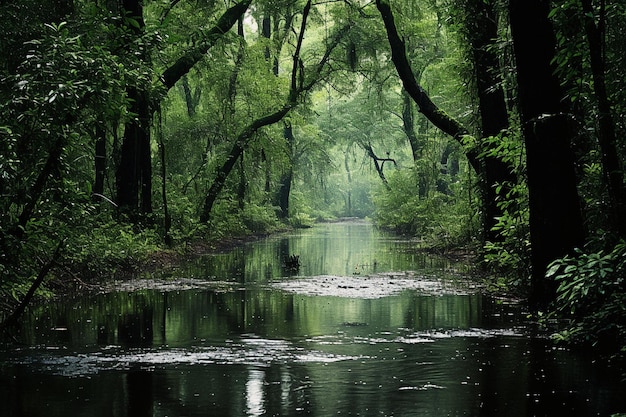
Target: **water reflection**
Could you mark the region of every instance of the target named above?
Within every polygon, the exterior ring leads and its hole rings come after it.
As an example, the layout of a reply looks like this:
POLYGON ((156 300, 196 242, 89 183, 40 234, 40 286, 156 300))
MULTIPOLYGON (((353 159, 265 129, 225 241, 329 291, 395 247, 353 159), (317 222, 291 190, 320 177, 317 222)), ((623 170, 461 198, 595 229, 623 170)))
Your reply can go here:
POLYGON ((452 285, 448 279, 458 279, 462 267, 437 258, 426 260, 408 250, 411 244, 378 235, 369 225, 350 224, 326 226, 287 238, 269 239, 231 254, 213 256, 183 267, 167 281, 137 281, 124 288, 131 291, 109 292, 92 297, 49 305, 33 314, 20 335, 26 345, 0 350, 0 399, 4 416, 207 416, 390 415, 549 416, 568 414, 579 416, 604 415, 626 410, 622 393, 625 387, 609 369, 583 356, 553 346, 526 326, 524 309, 516 303, 486 297, 471 286, 452 285), (401 275, 406 282, 400 291, 384 292, 370 291, 371 297, 352 296, 346 287, 367 283, 371 287, 400 285, 401 279, 374 281, 387 273, 401 275), (298 277, 285 276, 279 262, 283 254, 301 254, 303 269, 298 277), (337 278, 326 283, 335 286, 329 293, 310 291, 324 275, 337 278), (376 275, 370 261, 376 259, 376 275))
POLYGON ((198 259, 183 267, 183 275, 200 277, 227 277, 238 282, 257 283, 266 282, 276 278, 297 275, 305 276, 326 275, 348 276, 409 270, 436 271, 440 275, 455 269, 465 269, 462 263, 453 264, 447 259, 415 251, 415 242, 402 239, 377 231, 367 222, 355 222, 323 224, 310 229, 297 230, 287 235, 269 238, 234 250, 230 252, 198 259), (286 256, 299 255, 301 266, 297 272, 284 269, 283 261, 286 256))
POLYGON ((256 417, 264 415, 266 411, 264 407, 265 400, 264 396, 265 392, 265 374, 264 370, 258 369, 249 369, 246 387, 247 415, 256 417))

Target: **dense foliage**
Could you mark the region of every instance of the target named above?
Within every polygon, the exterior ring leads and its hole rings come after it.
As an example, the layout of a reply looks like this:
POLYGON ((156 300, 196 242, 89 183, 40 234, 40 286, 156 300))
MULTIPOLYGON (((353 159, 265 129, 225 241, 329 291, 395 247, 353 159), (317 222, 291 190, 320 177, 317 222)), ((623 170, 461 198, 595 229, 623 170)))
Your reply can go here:
POLYGON ((267 232, 286 226, 307 227, 317 220, 347 216, 370 217, 381 227, 416 236, 439 248, 472 245, 489 271, 528 292, 532 306, 569 317, 571 326, 559 337, 624 347, 624 240, 626 233, 626 188, 624 184, 624 42, 626 6, 618 1, 566 0, 552 2, 511 0, 475 2, 465 0, 316 2, 300 0, 265 1, 59 0, 49 2, 0 2, 4 25, 0 29, 0 291, 5 314, 20 312, 35 294, 46 295, 57 285, 82 284, 91 277, 131 270, 153 251, 168 245, 183 249, 191 241, 267 232))

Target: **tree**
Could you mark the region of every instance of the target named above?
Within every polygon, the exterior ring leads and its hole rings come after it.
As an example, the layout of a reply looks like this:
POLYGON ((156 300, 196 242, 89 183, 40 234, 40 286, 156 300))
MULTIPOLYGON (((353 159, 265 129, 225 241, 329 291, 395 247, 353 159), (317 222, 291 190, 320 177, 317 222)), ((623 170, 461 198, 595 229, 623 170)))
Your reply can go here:
POLYGON ((537 308, 545 307, 555 296, 555 283, 545 278, 548 263, 570 253, 577 247, 581 247, 585 236, 575 174, 573 153, 570 147, 573 136, 572 126, 562 103, 563 95, 559 80, 554 73, 553 59, 556 47, 555 34, 549 18, 550 2, 545 0, 511 0, 509 4, 509 15, 516 62, 520 116, 526 148, 526 161, 530 216, 531 260, 532 269, 530 302, 537 308))
MULTIPOLYGON (((268 43, 265 50, 265 57, 271 65, 274 76, 279 77, 279 60, 281 52, 294 19, 296 15, 294 11, 294 4, 290 2, 286 4, 268 4, 263 12, 261 36, 269 43, 274 46, 272 49, 268 43), (284 21, 282 31, 280 27, 280 21, 284 21)), ((280 175, 276 200, 278 208, 278 218, 285 219, 289 217, 289 202, 294 170, 294 148, 295 140, 293 127, 290 121, 285 121, 282 131, 284 140, 286 145, 287 166, 283 167, 280 175)))
POLYGON ((325 52, 308 76, 305 73, 305 69, 301 54, 302 44, 308 16, 311 8, 311 1, 309 0, 303 9, 301 26, 293 55, 289 91, 285 102, 280 108, 253 121, 238 134, 231 149, 222 165, 218 168, 217 173, 206 195, 200 216, 200 221, 205 223, 209 220, 213 206, 227 179, 236 163, 259 129, 280 121, 294 108, 298 105, 302 96, 308 92, 325 76, 327 64, 333 51, 348 31, 349 25, 339 28, 327 44, 325 52))
MULTIPOLYGON (((468 128, 436 106, 422 87, 418 83, 407 56, 405 44, 398 33, 390 6, 386 0, 377 0, 376 4, 382 16, 391 48, 393 62, 406 91, 416 103, 420 112, 438 128, 455 139, 462 145, 468 161, 478 175, 482 184, 484 213, 483 234, 487 240, 501 239, 494 230, 495 220, 503 214, 498 204, 498 195, 496 191, 500 185, 501 194, 506 194, 507 186, 516 181, 511 168, 488 148, 493 145, 493 141, 477 141, 471 136, 468 128)), ((469 2, 463 5, 464 23, 473 62, 481 120, 481 134, 483 138, 495 137, 508 127, 508 119, 506 105, 499 77, 499 60, 490 48, 491 44, 496 37, 498 27, 493 2, 469 2)), ((411 123, 410 114, 405 111, 405 126, 411 123)), ((442 162, 447 160, 445 153, 442 162)), ((415 154, 416 145, 412 145, 415 154)))
POLYGON ((595 18, 596 14, 591 0, 581 0, 582 13, 589 52, 589 57, 592 74, 593 85, 598 111, 598 126, 597 133, 603 169, 603 173, 608 190, 609 200, 609 211, 610 226, 619 238, 626 238, 626 191, 624 181, 624 174, 623 163, 619 157, 617 149, 617 136, 612 111, 612 104, 609 98, 606 83, 606 66, 603 54, 604 47, 602 37, 602 29, 606 24, 605 6, 603 1, 600 7, 598 24, 595 18))
MULTIPOLYGON (((152 209, 152 188, 151 137, 150 133, 152 112, 149 91, 145 86, 137 85, 128 85, 127 94, 130 104, 129 112, 134 115, 126 124, 120 152, 121 156, 116 175, 117 191, 117 204, 122 212, 134 217, 139 213, 150 213, 152 209)), ((141 39, 144 35, 145 24, 143 14, 143 0, 122 0, 122 10, 125 24, 130 32, 134 33, 135 39, 141 39)), ((144 42, 138 42, 137 58, 140 65, 147 65, 150 59, 148 47, 144 42)))
MULTIPOLYGON (((0 290, 24 295, 12 317, 17 318, 52 269, 59 265, 70 240, 80 235, 92 209, 89 194, 93 164, 89 152, 93 147, 93 135, 98 124, 97 117, 107 118, 114 109, 124 105, 122 78, 119 63, 109 52, 106 45, 91 45, 92 33, 81 32, 82 26, 63 22, 45 22, 53 18, 63 19, 69 16, 41 15, 40 33, 27 33, 35 38, 18 39, 24 48, 15 58, 16 64, 2 69, 0 89, 0 195, 0 290)), ((89 227, 94 228, 93 222, 89 221, 89 227)))
POLYGON ((430 98, 426 91, 418 84, 407 58, 405 45, 403 41, 399 36, 391 9, 387 0, 376 0, 376 5, 382 17, 387 33, 392 55, 392 60, 405 89, 418 106, 419 111, 441 130, 455 139, 465 147, 465 152, 469 162, 476 172, 480 174, 480 166, 477 149, 472 146, 468 146, 467 139, 470 135, 468 129, 463 126, 460 122, 449 115, 439 108, 430 98))
MULTIPOLYGON (((464 1, 460 6, 462 10, 462 30, 469 44, 469 54, 471 59, 480 115, 481 138, 495 138, 505 133, 509 126, 508 115, 502 82, 499 58, 494 48, 494 43, 498 37, 498 19, 495 1, 464 1)), ((494 229, 498 218, 504 215, 498 201, 505 198, 511 188, 517 181, 511 167, 491 151, 495 142, 491 140, 479 145, 484 151, 481 163, 484 216, 484 224, 485 240, 494 242, 502 238, 494 229)))
MULTIPOLYGON (((180 56, 158 76, 159 88, 152 92, 145 86, 131 86, 128 90, 128 95, 131 101, 131 113, 137 115, 126 124, 121 151, 121 158, 117 173, 117 198, 120 209, 133 217, 140 213, 149 213, 152 209, 152 186, 150 134, 152 116, 159 104, 159 99, 196 65, 224 34, 234 25, 247 9, 252 0, 245 0, 236 4, 224 12, 210 31, 199 31, 199 42, 195 42, 194 47, 180 56)), ((136 33, 136 38, 141 40, 145 26, 142 0, 124 0, 123 9, 127 16, 126 22, 136 33)), ((148 51, 144 49, 139 55, 139 61, 149 62, 148 51)))

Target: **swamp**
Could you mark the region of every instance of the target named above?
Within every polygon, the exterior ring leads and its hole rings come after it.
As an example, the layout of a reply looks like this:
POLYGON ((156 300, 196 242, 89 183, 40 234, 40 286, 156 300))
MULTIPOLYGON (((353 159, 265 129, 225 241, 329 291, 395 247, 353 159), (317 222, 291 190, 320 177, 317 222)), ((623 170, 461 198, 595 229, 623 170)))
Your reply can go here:
POLYGON ((626 7, 621 0, 0 0, 0 416, 335 416, 626 416, 626 7))
POLYGON ((465 415, 500 416, 606 415, 626 406, 620 375, 602 362, 574 350, 556 346, 527 319, 527 310, 519 300, 486 295, 479 281, 467 275, 468 264, 414 251, 417 242, 378 232, 369 222, 354 221, 322 224, 310 229, 270 237, 221 254, 204 256, 170 270, 111 284, 96 293, 39 307, 24 321, 23 345, 0 351, 3 415, 22 416, 274 416, 376 416, 460 416, 465 415), (298 272, 286 270, 279 260, 288 254, 300 254, 301 264, 298 272))

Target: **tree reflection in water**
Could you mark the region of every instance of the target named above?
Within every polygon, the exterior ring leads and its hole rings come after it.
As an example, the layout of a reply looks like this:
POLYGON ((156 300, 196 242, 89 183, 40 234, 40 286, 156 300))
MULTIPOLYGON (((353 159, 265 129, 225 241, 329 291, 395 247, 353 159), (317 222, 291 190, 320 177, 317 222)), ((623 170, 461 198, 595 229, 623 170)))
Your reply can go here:
POLYGON ((471 286, 460 292, 449 280, 463 280, 464 265, 416 252, 413 243, 380 234, 365 222, 321 226, 278 239, 268 239, 228 253, 196 260, 157 280, 138 279, 115 286, 123 289, 67 302, 52 303, 35 312, 20 333, 28 347, 6 347, 0 350, 0 398, 4 416, 33 415, 86 417, 113 416, 246 416, 414 415, 549 416, 569 414, 579 416, 604 415, 626 410, 625 387, 601 362, 554 346, 526 323, 524 307, 512 301, 485 296, 471 286), (299 277, 283 275, 281 260, 284 253, 301 254, 302 266, 299 277), (369 291, 366 287, 405 285, 392 291, 369 291), (375 258, 377 275, 367 269, 375 258), (322 292, 305 290, 329 284, 322 292), (338 279, 323 281, 324 273, 338 279), (358 263, 360 275, 351 274, 358 263))

